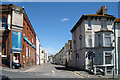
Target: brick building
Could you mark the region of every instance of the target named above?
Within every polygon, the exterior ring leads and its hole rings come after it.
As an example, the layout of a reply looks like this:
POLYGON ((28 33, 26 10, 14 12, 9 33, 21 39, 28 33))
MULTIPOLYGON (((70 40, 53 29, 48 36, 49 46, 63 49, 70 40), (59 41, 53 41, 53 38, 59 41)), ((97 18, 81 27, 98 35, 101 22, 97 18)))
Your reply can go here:
POLYGON ((25 66, 28 66, 36 64, 36 34, 32 26, 24 9, 25 8, 21 8, 12 4, 7 4, 9 5, 0 5, 1 6, 3 7, 0 10, 2 13, 0 13, 1 14, 2 14, 2 19, 0 21, 1 26, 0 29, 2 37, 1 35, 0 38, 1 36, 1 41, 0 41, 2 46, 0 48, 1 48, 2 58, 2 62, 4 66, 11 66, 12 61, 13 62, 21 64, 25 66))

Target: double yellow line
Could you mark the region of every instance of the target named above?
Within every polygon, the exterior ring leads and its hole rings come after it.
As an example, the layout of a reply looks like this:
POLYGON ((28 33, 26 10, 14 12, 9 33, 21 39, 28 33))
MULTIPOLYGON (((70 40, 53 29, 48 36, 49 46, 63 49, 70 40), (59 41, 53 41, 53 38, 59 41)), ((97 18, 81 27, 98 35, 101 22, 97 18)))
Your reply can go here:
POLYGON ((81 75, 75 72, 70 72, 80 77, 81 78, 86 78, 81 75))

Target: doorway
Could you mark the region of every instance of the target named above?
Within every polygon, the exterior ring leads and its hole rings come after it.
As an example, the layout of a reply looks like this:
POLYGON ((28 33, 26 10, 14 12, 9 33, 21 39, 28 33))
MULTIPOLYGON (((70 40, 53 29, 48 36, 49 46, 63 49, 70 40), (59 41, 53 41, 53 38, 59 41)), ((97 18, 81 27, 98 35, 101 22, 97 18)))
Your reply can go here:
POLYGON ((15 63, 19 63, 20 61, 20 53, 13 53, 13 62, 15 63))
POLYGON ((94 55, 93 51, 89 51, 87 54, 88 62, 87 68, 89 69, 93 69, 93 66, 95 54, 94 55))

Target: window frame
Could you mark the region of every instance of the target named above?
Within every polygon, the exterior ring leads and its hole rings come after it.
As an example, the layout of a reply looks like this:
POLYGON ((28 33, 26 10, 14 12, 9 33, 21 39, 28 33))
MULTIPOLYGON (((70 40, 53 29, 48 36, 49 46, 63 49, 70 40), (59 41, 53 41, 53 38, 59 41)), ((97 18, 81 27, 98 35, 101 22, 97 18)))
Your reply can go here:
POLYGON ((113 57, 114 57, 112 53, 112 51, 104 51, 104 65, 113 65, 113 57), (112 55, 111 62, 110 64, 106 64, 106 53, 110 53, 112 55))
POLYGON ((92 35, 88 35, 88 39, 87 37, 88 43, 88 47, 92 47, 92 35), (91 39, 91 44, 90 42, 91 39), (90 38, 90 36, 91 36, 91 37, 90 38), (89 44, 90 44, 90 45, 89 46, 89 44))
MULTIPOLYGON (((104 34, 104 46, 106 47, 110 47, 111 45, 111 34, 104 34), (107 46, 106 43, 106 38, 110 38, 109 41, 110 39, 109 43, 110 42, 107 46), (106 35, 107 35, 107 36, 106 37, 106 35), (108 37, 108 35, 109 35, 109 36, 108 37)), ((108 44, 108 41, 107 42, 108 44)))
POLYGON ((107 28, 107 20, 105 19, 101 19, 101 28, 102 30, 106 30, 107 28))

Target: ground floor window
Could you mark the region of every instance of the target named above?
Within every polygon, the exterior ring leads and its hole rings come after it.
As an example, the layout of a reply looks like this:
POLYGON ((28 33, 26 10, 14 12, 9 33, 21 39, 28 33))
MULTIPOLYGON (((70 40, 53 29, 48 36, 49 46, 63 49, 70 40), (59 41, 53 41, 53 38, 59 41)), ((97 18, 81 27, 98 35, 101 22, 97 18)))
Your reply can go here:
POLYGON ((105 52, 105 64, 112 64, 112 56, 111 52, 105 52))

